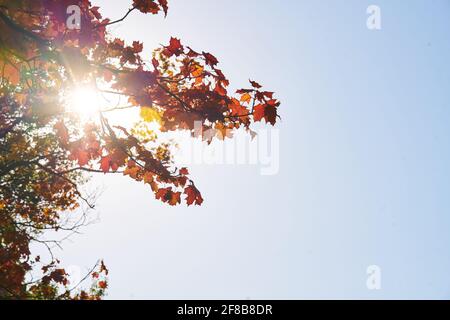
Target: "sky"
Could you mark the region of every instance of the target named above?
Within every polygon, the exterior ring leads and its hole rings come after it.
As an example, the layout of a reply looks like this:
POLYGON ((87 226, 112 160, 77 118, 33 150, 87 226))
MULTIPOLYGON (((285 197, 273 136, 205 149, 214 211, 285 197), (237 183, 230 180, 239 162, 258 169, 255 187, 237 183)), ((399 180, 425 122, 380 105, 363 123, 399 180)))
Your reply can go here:
MULTIPOLYGON (((268 0, 170 0, 168 18, 133 13, 126 21, 111 28, 112 33, 129 41, 143 40, 146 54, 151 57, 151 50, 174 36, 198 51, 207 51, 216 55, 233 88, 245 87, 249 78, 261 83, 281 100, 280 114, 282 119, 275 129, 279 137, 279 170, 273 175, 262 175, 259 165, 195 164, 190 166, 190 172, 206 201, 201 207, 170 207, 157 201, 147 186, 121 176, 95 176, 91 183, 103 189, 94 214, 98 220, 64 243, 64 250, 56 252, 68 269, 86 271, 101 257, 110 269, 108 299, 450 299, 450 74, 450 0, 398 0, 288 0, 284 1, 268 0), (368 5, 377 5, 381 10, 381 30, 369 30, 366 25, 368 5), (378 266, 380 288, 376 290, 367 286, 367 267, 378 266)), ((106 17, 119 18, 130 7, 126 0, 92 0, 106 17)))

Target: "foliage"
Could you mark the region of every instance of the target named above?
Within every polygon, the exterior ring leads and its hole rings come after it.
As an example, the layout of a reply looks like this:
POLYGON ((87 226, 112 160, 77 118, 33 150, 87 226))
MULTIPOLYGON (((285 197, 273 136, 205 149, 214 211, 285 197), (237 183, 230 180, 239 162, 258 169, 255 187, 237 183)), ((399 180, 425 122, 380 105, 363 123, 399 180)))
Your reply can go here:
POLYGON ((150 14, 168 13, 168 0, 133 0, 132 6, 123 18, 114 21, 102 17, 99 9, 86 0, 0 0, 0 109, 0 298, 37 299, 99 299, 106 289, 108 271, 102 261, 87 275, 95 280, 90 290, 80 290, 68 282, 66 271, 59 267, 59 261, 51 256, 51 261, 44 263, 39 256, 32 256, 29 245, 33 242, 41 243, 51 250, 50 243, 39 238, 45 230, 77 230, 84 222, 68 226, 61 216, 61 212, 72 212, 83 204, 93 208, 92 200, 80 191, 80 187, 87 179, 86 173, 118 173, 149 185, 156 198, 170 205, 177 205, 183 201, 188 205, 202 205, 203 198, 185 168, 177 168, 173 162, 167 144, 160 142, 156 133, 145 126, 152 122, 157 122, 161 132, 188 130, 195 136, 199 134, 195 129, 197 123, 205 130, 215 128, 217 136, 209 136, 205 140, 224 139, 227 131, 242 128, 250 131, 252 123, 263 120, 273 125, 277 121, 279 104, 272 92, 264 91, 258 83, 251 81, 249 87, 241 89, 232 95, 228 93, 229 82, 218 66, 218 60, 210 53, 196 51, 172 37, 167 45, 156 49, 147 63, 142 54, 143 44, 137 41, 127 44, 123 40, 113 37, 107 32, 108 26, 124 20, 134 11, 150 14), (85 123, 67 108, 67 95, 80 84, 92 87, 101 92, 127 97, 128 108, 140 108, 141 124, 132 130, 109 123, 107 110, 99 108, 97 117, 85 123), (81 29, 67 29, 67 7, 77 5, 81 10, 81 29), (40 278, 28 281, 31 271, 40 269, 40 278))

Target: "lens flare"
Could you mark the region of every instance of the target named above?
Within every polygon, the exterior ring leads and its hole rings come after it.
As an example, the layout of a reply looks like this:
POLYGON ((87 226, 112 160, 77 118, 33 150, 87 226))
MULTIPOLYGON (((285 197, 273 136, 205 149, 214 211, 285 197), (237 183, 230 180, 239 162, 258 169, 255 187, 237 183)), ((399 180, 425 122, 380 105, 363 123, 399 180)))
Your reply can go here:
POLYGON ((78 87, 74 89, 69 93, 67 98, 68 102, 68 108, 70 112, 76 113, 83 117, 89 118, 97 114, 100 109, 100 100, 99 93, 94 88, 85 86, 86 87, 78 87))

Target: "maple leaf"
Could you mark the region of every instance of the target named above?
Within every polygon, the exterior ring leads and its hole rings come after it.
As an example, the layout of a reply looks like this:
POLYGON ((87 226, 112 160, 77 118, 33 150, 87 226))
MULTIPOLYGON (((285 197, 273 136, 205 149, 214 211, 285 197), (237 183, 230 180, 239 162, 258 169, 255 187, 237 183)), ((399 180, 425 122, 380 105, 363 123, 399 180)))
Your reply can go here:
POLYGON ((97 6, 93 6, 95 7, 90 8, 90 10, 95 17, 95 18, 99 20, 103 17, 102 16, 99 12, 99 9, 101 9, 97 6))
POLYGON ((193 204, 195 201, 195 205, 200 205, 203 203, 203 199, 200 193, 196 187, 192 185, 185 188, 184 193, 185 194, 187 195, 186 200, 187 205, 189 206, 193 204))
POLYGON ((111 166, 111 157, 109 156, 105 156, 107 157, 103 157, 100 161, 100 167, 103 172, 106 173, 108 172, 111 166))
POLYGON ((89 163, 90 157, 89 159, 89 154, 86 150, 82 149, 74 149, 76 150, 72 150, 71 154, 70 159, 79 161, 78 162, 79 166, 83 167, 84 166, 89 163))
POLYGON ((247 108, 246 108, 240 104, 240 102, 236 99, 234 98, 231 100, 231 104, 229 106, 232 115, 237 116, 244 115, 248 113, 248 112, 247 108))
POLYGON ((133 6, 143 13, 148 13, 157 14, 160 10, 159 6, 152 0, 133 0, 133 6))
POLYGON ((220 82, 216 84, 214 91, 218 93, 218 94, 222 96, 226 96, 227 94, 227 90, 223 87, 222 82, 221 84, 220 82))
POLYGON ((246 93, 250 93, 256 91, 253 89, 240 89, 236 91, 237 94, 241 94, 241 95, 246 93))
POLYGON ((218 64, 218 61, 216 57, 209 53, 205 52, 202 53, 204 57, 207 64, 214 67, 214 66, 218 64))
POLYGON ((156 58, 152 58, 152 64, 155 70, 157 70, 159 66, 159 62, 156 58))
POLYGON ((132 45, 132 46, 134 53, 138 53, 142 52, 143 48, 143 44, 141 42, 135 41, 134 41, 132 45))
POLYGON ((150 172, 146 172, 143 177, 143 178, 144 183, 151 184, 154 180, 153 175, 154 174, 150 172))
POLYGON ((166 46, 164 52, 165 55, 169 57, 170 57, 173 55, 178 56, 182 53, 183 49, 183 47, 180 40, 176 38, 172 37, 171 38, 169 44, 169 46, 166 46))
POLYGON ((241 102, 248 103, 251 101, 251 95, 248 93, 244 93, 241 97, 241 102))
POLYGON ((18 85, 20 81, 20 70, 16 67, 15 66, 8 63, 9 64, 5 64, 3 68, 3 76, 4 78, 9 80, 9 82, 13 85, 18 85))
POLYGON ((162 7, 165 14, 165 16, 167 16, 168 10, 168 1, 166 0, 158 0, 158 2, 161 6, 162 7))
POLYGON ((181 199, 181 192, 173 192, 171 187, 167 187, 169 188, 162 188, 157 191, 155 195, 157 200, 158 199, 167 203, 172 206, 176 206, 175 205, 180 203, 181 199))
POLYGON ((173 206, 174 206, 180 203, 181 201, 181 192, 172 192, 171 195, 169 202, 170 205, 173 206))
POLYGON ((260 104, 256 106, 255 105, 253 117, 255 121, 261 121, 263 118, 268 123, 275 125, 278 114, 277 113, 277 108, 278 104, 276 101, 272 100, 271 99, 270 103, 264 104, 260 104))
POLYGON ((264 112, 265 114, 265 118, 267 123, 268 122, 273 125, 275 125, 277 116, 277 109, 275 106, 271 105, 267 105, 264 112))
POLYGON ((233 137, 233 133, 231 129, 227 127, 220 123, 219 123, 214 126, 217 133, 217 137, 221 140, 223 140, 228 137, 228 138, 232 138, 233 137))
POLYGON ((114 77, 114 73, 108 70, 104 70, 103 75, 103 77, 106 82, 110 82, 112 81, 114 77))
POLYGON ((100 270, 98 271, 103 272, 106 274, 104 275, 108 275, 109 271, 104 263, 103 259, 102 261, 101 259, 100 266, 100 270))
POLYGON ((104 289, 108 288, 107 287, 107 282, 105 281, 99 281, 98 284, 99 288, 104 289))
POLYGON ((194 77, 200 77, 203 73, 204 68, 201 66, 197 64, 192 67, 191 75, 194 77))
POLYGON ((58 121, 54 126, 54 128, 60 140, 63 144, 67 145, 69 141, 69 133, 67 129, 67 128, 62 121, 58 121))
POLYGON ((127 175, 136 180, 139 173, 140 169, 138 168, 140 167, 134 166, 130 167, 127 167, 122 174, 127 175))
POLYGON ((250 80, 249 81, 252 86, 253 87, 257 89, 262 88, 262 86, 258 83, 254 81, 250 80))
POLYGON ((153 108, 147 107, 141 107, 140 115, 143 120, 147 122, 155 122, 153 121, 160 122, 161 120, 161 116, 159 112, 153 108))
POLYGON ((58 283, 65 285, 68 283, 67 276, 67 275, 64 269, 56 269, 52 271, 48 277, 47 275, 47 281, 51 281, 52 280, 58 283))
POLYGON ((0 199, 0 212, 7 213, 8 219, 0 222, 0 229, 8 231, 0 242, 0 282, 5 289, 0 291, 0 298, 47 299, 99 299, 109 284, 100 277, 108 275, 108 271, 102 261, 99 269, 92 273, 95 282, 92 291, 80 291, 73 295, 66 288, 67 278, 63 269, 58 268, 59 261, 42 262, 43 277, 28 286, 27 277, 39 259, 33 260, 29 251, 32 238, 41 233, 32 226, 57 231, 64 227, 60 212, 73 211, 83 203, 93 207, 90 195, 85 195, 79 184, 85 181, 84 171, 116 172, 120 167, 124 175, 149 185, 156 198, 171 206, 181 204, 181 196, 187 205, 202 205, 202 195, 189 178, 187 168, 177 169, 170 151, 176 146, 176 141, 166 142, 161 135, 157 136, 148 122, 158 122, 159 131, 166 135, 183 129, 198 137, 196 122, 203 130, 203 139, 209 143, 216 139, 231 138, 235 129, 243 128, 254 137, 251 125, 261 120, 274 125, 277 119, 279 103, 273 92, 261 91, 260 83, 250 80, 251 88, 237 90, 235 97, 227 92, 230 84, 224 73, 216 67, 219 62, 213 54, 183 46, 180 39, 171 37, 168 45, 155 49, 149 68, 143 56, 144 43, 136 41, 127 46, 124 40, 112 37, 106 26, 122 21, 134 10, 155 14, 168 11, 168 0, 132 0, 133 6, 121 20, 103 18, 98 7, 92 6, 88 0, 14 1, 7 1, 8 9, 2 10, 0 67, 3 71, 4 84, 0 97, 0 136, 4 152, 0 157, 2 168, 14 168, 11 173, 1 175, 0 184, 10 186, 0 199), (66 111, 65 94, 76 83, 108 85, 107 91, 125 98, 129 107, 140 111, 140 122, 130 129, 110 124, 109 113, 102 111, 98 120, 90 121, 84 126, 77 115, 66 111), (66 6, 78 2, 81 12, 82 30, 68 30, 66 26, 66 6), (16 228, 16 222, 25 223, 29 228, 16 228), (257 105, 249 111, 252 101, 257 105))

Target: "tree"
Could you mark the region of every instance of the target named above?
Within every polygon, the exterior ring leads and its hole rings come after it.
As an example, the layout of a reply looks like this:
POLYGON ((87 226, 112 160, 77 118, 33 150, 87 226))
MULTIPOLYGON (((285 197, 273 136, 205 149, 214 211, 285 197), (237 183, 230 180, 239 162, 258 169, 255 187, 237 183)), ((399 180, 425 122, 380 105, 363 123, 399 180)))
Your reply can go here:
POLYGON ((277 122, 279 101, 255 82, 231 95, 227 90, 229 82, 218 66, 218 61, 211 53, 195 51, 172 37, 167 45, 156 49, 149 62, 142 57, 143 44, 137 41, 127 44, 123 40, 113 37, 107 32, 108 26, 125 20, 134 10, 146 14, 168 13, 168 0, 134 0, 131 7, 122 18, 114 21, 102 17, 99 9, 86 0, 0 0, 0 64, 1 72, 0 97, 0 298, 39 299, 99 299, 104 293, 108 271, 101 260, 86 276, 95 279, 90 290, 79 290, 76 284, 69 284, 65 270, 59 267, 59 261, 53 257, 50 244, 40 237, 45 230, 76 230, 86 222, 84 210, 73 225, 62 218, 63 213, 78 214, 80 207, 93 208, 93 199, 79 190, 88 177, 86 173, 122 174, 135 180, 149 185, 156 199, 173 206, 184 202, 188 205, 201 205, 203 201, 201 194, 191 179, 187 168, 178 168, 172 159, 169 145, 158 138, 158 132, 188 130, 195 136, 201 134, 195 129, 198 124, 205 130, 215 130, 216 134, 205 138, 209 143, 213 139, 225 139, 228 131, 243 128, 251 133, 252 123, 263 120, 273 125, 277 122), (68 106, 67 97, 71 91, 80 86, 89 86, 99 92, 126 97, 128 105, 107 109, 97 108, 95 117, 85 123, 68 106), (141 121, 132 130, 110 123, 108 116, 109 112, 125 108, 140 108, 141 121), (51 259, 45 262, 30 252, 30 245, 34 241, 49 248, 51 259), (158 122, 159 130, 151 129, 151 122, 158 122))

